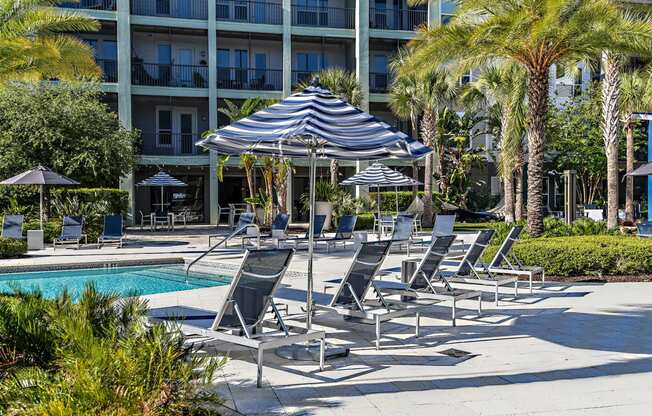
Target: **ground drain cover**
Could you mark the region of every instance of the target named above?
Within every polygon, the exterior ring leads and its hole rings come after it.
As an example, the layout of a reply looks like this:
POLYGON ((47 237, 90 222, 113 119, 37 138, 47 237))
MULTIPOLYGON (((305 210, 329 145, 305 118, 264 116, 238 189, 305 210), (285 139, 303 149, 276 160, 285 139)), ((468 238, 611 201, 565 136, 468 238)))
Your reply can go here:
POLYGON ((462 358, 467 357, 473 355, 469 352, 451 348, 446 350, 438 352, 441 354, 456 358, 462 358))

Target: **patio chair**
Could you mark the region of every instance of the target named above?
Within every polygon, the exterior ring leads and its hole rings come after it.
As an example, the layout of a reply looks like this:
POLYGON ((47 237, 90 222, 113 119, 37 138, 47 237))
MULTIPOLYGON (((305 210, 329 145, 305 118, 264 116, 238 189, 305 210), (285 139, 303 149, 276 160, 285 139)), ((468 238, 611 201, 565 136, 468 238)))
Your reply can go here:
POLYGON ((523 226, 514 226, 510 231, 502 243, 492 260, 487 264, 480 263, 474 267, 484 273, 490 273, 494 275, 505 276, 515 276, 517 277, 524 276, 528 277, 530 293, 533 293, 533 279, 535 275, 540 275, 542 279, 542 285, 545 284, 545 272, 542 267, 534 266, 524 266, 520 260, 515 255, 512 249, 514 244, 518 239, 523 229, 523 226))
POLYGON ((22 230, 24 219, 23 215, 5 215, 3 219, 1 236, 4 238, 18 239, 20 240, 24 239, 22 230))
POLYGON ((83 217, 79 216, 64 216, 61 235, 53 240, 53 249, 56 249, 57 245, 65 245, 76 244, 78 249, 80 248, 82 238, 85 244, 87 243, 87 236, 83 232, 83 226, 84 224, 83 217))
POLYGON ((331 245, 336 247, 338 243, 341 243, 344 248, 347 242, 352 241, 353 236, 353 232, 357 221, 357 215, 345 215, 339 219, 337 228, 336 232, 334 236, 330 238, 321 238, 315 242, 316 245, 321 244, 325 244, 327 251, 329 253, 331 245))
MULTIPOLYGON (((492 230, 483 230, 478 232, 477 238, 471 245, 462 259, 459 263, 455 262, 455 267, 451 270, 442 271, 442 274, 448 281, 475 284, 487 285, 495 287, 495 304, 498 305, 499 301, 499 287, 514 283, 515 297, 518 297, 518 277, 514 276, 502 276, 496 275, 491 272, 482 270, 477 265, 481 258, 495 232, 492 230)), ((443 263, 450 265, 451 261, 443 263)))
POLYGON ((156 210, 155 213, 150 214, 151 218, 152 231, 156 230, 158 226, 165 227, 169 231, 172 226, 172 222, 170 216, 165 212, 161 210, 156 210))
POLYGON ((247 251, 238 271, 233 278, 227 290, 222 292, 215 305, 215 312, 183 307, 169 307, 150 310, 150 319, 157 322, 164 321, 172 329, 178 330, 187 337, 195 337, 200 346, 212 342, 225 342, 257 350, 257 387, 262 387, 263 355, 266 350, 275 349, 281 346, 316 340, 320 340, 320 370, 324 368, 325 331, 308 331, 286 326, 279 311, 273 302, 274 293, 280 284, 294 253, 293 249, 264 249, 247 251), (274 317, 274 321, 265 320, 265 315, 270 307, 274 317))
POLYGON ((648 221, 637 224, 637 236, 640 238, 645 238, 652 237, 652 222, 646 222, 648 221))
POLYGON ((403 245, 407 246, 406 247, 408 257, 410 254, 410 250, 411 238, 413 230, 413 223, 414 217, 411 215, 399 215, 396 219, 394 227, 390 241, 392 242, 392 247, 398 246, 400 251, 403 245))
POLYGON ((145 225, 149 227, 152 232, 153 230, 153 225, 151 213, 150 215, 145 215, 142 210, 139 210, 140 220, 140 230, 142 231, 145 225))
POLYGON ((327 312, 332 312, 349 319, 355 319, 361 322, 375 324, 375 343, 376 349, 380 349, 381 323, 402 316, 415 315, 415 336, 420 337, 420 312, 432 306, 432 304, 423 305, 403 303, 386 302, 380 292, 375 286, 374 278, 377 274, 389 251, 391 244, 391 240, 378 241, 362 243, 354 256, 353 261, 346 274, 341 280, 334 295, 323 293, 316 293, 314 297, 316 309, 327 312), (365 299, 371 289, 376 295, 375 299, 365 299))
POLYGON ((264 239, 279 238, 283 238, 278 236, 277 237, 277 233, 282 234, 284 237, 289 223, 289 215, 285 213, 280 213, 276 215, 272 224, 270 233, 262 234, 258 236, 251 236, 247 235, 242 238, 242 247, 250 240, 256 238, 264 239))
MULTIPOLYGON (((456 305, 459 300, 478 298, 478 317, 482 312, 482 295, 480 291, 467 290, 453 287, 443 275, 440 267, 443 261, 456 238, 454 235, 435 237, 414 272, 406 283, 387 281, 376 281, 374 286, 384 295, 400 295, 402 299, 397 302, 418 302, 435 300, 442 301, 452 301, 451 321, 454 328, 456 325, 456 305)), ((385 298, 388 303, 396 302, 390 298, 385 298)))
MULTIPOLYGON (((283 238, 277 240, 277 244, 279 248, 285 245, 294 245, 295 248, 298 248, 301 243, 307 243, 309 239, 309 230, 302 236, 295 236, 283 238)), ((314 219, 313 228, 314 238, 323 237, 323 233, 326 219, 326 215, 315 215, 314 219)))
MULTIPOLYGON (((246 235, 247 231, 249 225, 254 224, 255 218, 255 213, 251 212, 244 212, 239 215, 238 223, 234 226, 233 231, 230 235, 232 238, 244 235, 246 235)), ((216 235, 209 235, 209 246, 211 246, 211 242, 213 238, 223 238, 226 236, 223 234, 218 234, 216 235)), ((225 239, 224 242, 226 248, 228 244, 228 239, 225 239)))
POLYGON ((123 227, 123 219, 121 215, 105 215, 104 218, 104 227, 103 232, 98 238, 97 244, 100 248, 107 243, 117 243, 118 248, 122 248, 124 236, 123 227))
POLYGON ((392 229, 393 231, 394 225, 394 217, 391 215, 380 215, 374 214, 374 220, 373 233, 378 233, 382 235, 385 234, 385 229, 392 229))
POLYGON ((413 247, 414 246, 425 248, 428 248, 432 242, 436 240, 437 237, 449 236, 454 235, 453 233, 456 217, 456 215, 441 215, 437 214, 439 215, 435 215, 431 237, 429 240, 423 239, 411 239, 409 244, 413 247))
POLYGON ((218 210, 217 217, 217 222, 219 226, 221 219, 222 215, 227 215, 227 223, 229 219, 231 214, 231 208, 230 206, 226 207, 223 207, 219 204, 217 204, 217 212, 218 210))

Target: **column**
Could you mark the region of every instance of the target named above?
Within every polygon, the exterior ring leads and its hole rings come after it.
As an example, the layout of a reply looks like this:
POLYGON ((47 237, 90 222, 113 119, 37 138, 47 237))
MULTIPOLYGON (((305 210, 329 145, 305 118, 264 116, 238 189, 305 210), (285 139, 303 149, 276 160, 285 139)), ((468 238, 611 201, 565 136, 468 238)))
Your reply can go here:
POLYGON ((291 169, 288 173, 286 181, 287 190, 286 191, 286 202, 287 212, 289 216, 289 221, 292 222, 293 210, 293 174, 291 169))
POLYGON ((282 68, 283 72, 283 96, 286 97, 290 95, 292 91, 292 38, 291 34, 292 20, 292 13, 291 4, 292 0, 282 0, 283 20, 282 42, 283 46, 283 64, 282 68))
MULTIPOLYGON (((117 53, 118 75, 118 113, 120 124, 127 129, 132 129, 131 74, 131 39, 130 16, 130 0, 117 0, 117 53)), ((134 174, 133 172, 120 179, 119 188, 129 192, 129 203, 128 212, 131 218, 135 221, 135 205, 134 194, 135 190, 134 183, 134 174)))
MULTIPOLYGON (((360 107, 365 111, 369 111, 369 0, 356 0, 355 21, 355 61, 356 75, 361 87, 362 98, 360 107)), ((356 186, 356 197, 360 197, 368 195, 368 187, 364 186, 356 186)), ((368 167, 368 162, 359 160, 356 164, 356 172, 359 172, 368 167)))
MULTIPOLYGON (((217 66, 217 62, 216 1, 208 0, 208 7, 208 67, 209 111, 209 129, 216 129, 218 126, 217 66)), ((219 185, 217 177, 217 170, 218 156, 216 152, 210 150, 209 155, 209 207, 210 223, 218 225, 219 220, 217 206, 219 202, 219 185)))
MULTIPOLYGON (((652 175, 647 177, 648 197, 648 221, 652 221, 652 175)), ((648 121, 648 162, 652 162, 652 119, 648 121)))
POLYGON ((428 0, 427 8, 427 12, 428 24, 430 27, 441 24, 440 2, 439 0, 428 0))

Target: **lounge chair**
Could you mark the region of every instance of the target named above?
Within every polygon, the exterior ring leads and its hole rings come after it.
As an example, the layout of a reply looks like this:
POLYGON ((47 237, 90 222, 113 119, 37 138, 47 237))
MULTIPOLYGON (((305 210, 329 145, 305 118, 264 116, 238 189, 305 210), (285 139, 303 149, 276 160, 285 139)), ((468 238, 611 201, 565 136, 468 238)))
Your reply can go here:
POLYGON ((172 307, 155 309, 149 312, 151 319, 157 321, 166 321, 171 328, 178 329, 186 336, 199 337, 200 345, 216 341, 239 345, 257 350, 257 388, 262 386, 263 356, 264 351, 286 345, 316 340, 320 340, 320 370, 324 365, 325 331, 302 331, 286 326, 280 313, 273 302, 273 297, 288 267, 294 252, 292 249, 264 249, 260 250, 247 250, 239 270, 233 278, 227 290, 222 292, 223 296, 217 300, 215 312, 182 307, 172 307), (263 318, 270 307, 274 315, 274 321, 270 322, 263 318))
POLYGON ((258 236, 253 236, 247 235, 242 238, 242 243, 243 247, 249 240, 258 238, 263 239, 280 238, 275 234, 280 232, 284 237, 287 230, 289 219, 289 215, 284 213, 280 213, 276 215, 271 227, 271 232, 266 234, 261 234, 258 236))
MULTIPOLYGON (((440 268, 442 263, 455 239, 454 235, 436 237, 428 248, 424 256, 419 262, 417 267, 407 283, 387 281, 375 281, 375 287, 384 295, 400 295, 402 299, 397 301, 403 303, 411 298, 415 300, 408 302, 419 302, 436 300, 441 301, 452 301, 451 321, 453 327, 456 326, 456 303, 460 300, 478 298, 478 315, 482 314, 482 295, 480 291, 467 290, 453 287, 444 276, 440 268)), ((390 298, 385 298, 385 302, 391 303, 396 301, 390 298)))
POLYGON ((98 246, 101 247, 107 243, 117 243, 118 247, 121 248, 123 244, 124 235, 123 228, 123 219, 121 215, 105 215, 104 218, 104 228, 103 233, 99 236, 98 241, 98 246))
MULTIPOLYGON (((232 237, 234 237, 242 235, 246 235, 248 226, 254 223, 255 217, 255 213, 249 212, 245 212, 240 214, 238 222, 233 228, 232 237)), ((210 247, 213 238, 222 238, 227 237, 223 234, 218 234, 216 235, 209 235, 209 239, 208 242, 210 247)), ((224 242, 226 248, 228 244, 228 239, 225 239, 224 242)))
POLYGON ((431 237, 429 240, 423 239, 411 239, 409 243, 411 247, 418 246, 416 247, 428 248, 432 242, 436 240, 437 237, 449 236, 454 235, 454 228, 456 217, 456 215, 436 215, 434 221, 431 237))
POLYGON ((345 215, 339 219, 337 229, 335 235, 330 238, 320 238, 315 241, 316 246, 319 244, 325 244, 327 251, 329 253, 331 245, 336 247, 338 243, 341 243, 344 248, 347 242, 351 241, 353 237, 353 233, 357 220, 357 215, 345 215))
POLYGON ((637 236, 640 238, 645 238, 652 237, 652 222, 646 222, 648 221, 637 224, 637 236))
POLYGON ((534 266, 524 266, 520 260, 514 255, 512 249, 514 244, 518 239, 523 229, 523 226, 514 226, 508 234, 493 258, 488 264, 479 264, 474 267, 482 273, 489 273, 500 276, 515 276, 517 277, 524 276, 528 277, 530 293, 533 291, 533 277, 536 275, 541 275, 542 281, 542 285, 545 284, 545 272, 542 267, 534 266))
MULTIPOLYGON (((460 262, 454 262, 453 270, 446 270, 441 273, 448 281, 453 282, 488 285, 495 287, 495 304, 498 305, 499 299, 499 287, 514 283, 515 297, 518 297, 518 277, 514 276, 502 276, 496 275, 489 271, 483 270, 478 265, 482 255, 488 246, 494 234, 494 230, 483 230, 478 232, 477 239, 473 242, 460 262)), ((447 261, 443 263, 449 265, 452 263, 447 261)))
POLYGON ((402 303, 385 302, 375 285, 374 278, 377 274, 389 251, 392 242, 388 240, 362 243, 355 255, 352 263, 347 273, 341 280, 334 295, 319 293, 314 293, 315 306, 317 310, 332 312, 350 319, 356 319, 366 323, 374 323, 376 332, 376 349, 380 349, 381 323, 401 316, 414 315, 416 320, 415 331, 416 338, 420 336, 420 312, 432 306, 431 304, 425 305, 402 303), (365 299, 370 290, 376 294, 376 299, 365 299))
POLYGON ((3 219, 2 230, 1 236, 4 238, 18 239, 20 240, 24 239, 22 230, 24 219, 23 215, 5 215, 3 219))
POLYGON ((392 247, 399 246, 399 251, 404 244, 406 247, 408 257, 410 254, 410 250, 411 238, 413 230, 413 223, 414 217, 410 215, 398 215, 395 221, 394 227, 390 241, 392 242, 392 247))
MULTIPOLYGON (((307 230, 305 235, 296 237, 296 236, 278 239, 277 244, 279 248, 288 245, 292 245, 297 249, 301 243, 307 243, 309 239, 309 230, 307 230)), ((326 215, 315 215, 314 219, 313 228, 314 238, 323 237, 323 233, 326 219, 326 215)))
POLYGON ((83 217, 79 216, 65 216, 63 219, 62 230, 61 235, 53 240, 53 247, 56 251, 56 245, 63 245, 76 244, 78 249, 80 248, 81 240, 84 239, 84 243, 87 244, 87 236, 83 232, 83 226, 84 224, 83 217))

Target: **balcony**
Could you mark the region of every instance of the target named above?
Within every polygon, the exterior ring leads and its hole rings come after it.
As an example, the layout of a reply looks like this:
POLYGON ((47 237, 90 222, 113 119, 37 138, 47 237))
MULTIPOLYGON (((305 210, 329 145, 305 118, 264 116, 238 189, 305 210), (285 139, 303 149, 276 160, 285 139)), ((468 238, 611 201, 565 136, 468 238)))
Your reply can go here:
POLYGON ((206 20, 208 11, 207 0, 131 0, 131 13, 134 15, 151 16, 193 19, 206 20))
POLYGON ((313 77, 313 74, 320 70, 311 71, 299 70, 292 70, 292 87, 295 88, 299 84, 303 83, 304 84, 309 84, 313 77))
POLYGON ((348 29, 353 29, 355 24, 355 8, 340 8, 330 7, 308 6, 292 4, 292 25, 297 26, 324 27, 348 29))
POLYGON ((278 91, 282 90, 283 83, 282 70, 223 67, 218 67, 217 74, 218 83, 217 87, 221 89, 250 90, 273 91, 278 91))
POLYGON ((78 2, 62 2, 57 5, 62 8, 77 9, 102 10, 111 11, 116 11, 116 4, 117 0, 81 0, 78 2))
POLYGON ((371 93, 388 93, 391 85, 391 74, 379 72, 369 72, 369 87, 371 93))
POLYGON ((369 14, 370 18, 370 29, 395 30, 413 31, 420 26, 427 24, 427 10, 415 9, 398 9, 376 8, 370 8, 369 14))
POLYGON ((152 63, 132 62, 132 84, 137 85, 164 87, 207 88, 208 72, 208 66, 192 65, 158 64, 152 63))
POLYGON ((217 21, 226 21, 244 23, 266 24, 275 25, 282 25, 283 16, 282 13, 282 7, 280 3, 276 3, 261 1, 220 0, 217 0, 216 9, 217 21))
POLYGON ((160 156, 186 156, 199 154, 203 151, 194 144, 201 138, 199 133, 144 132, 141 132, 141 141, 142 145, 141 152, 142 155, 160 156))
POLYGON ((117 60, 97 59, 96 62, 98 66, 102 71, 102 81, 110 83, 116 83, 118 78, 117 75, 118 71, 117 66, 117 60))

